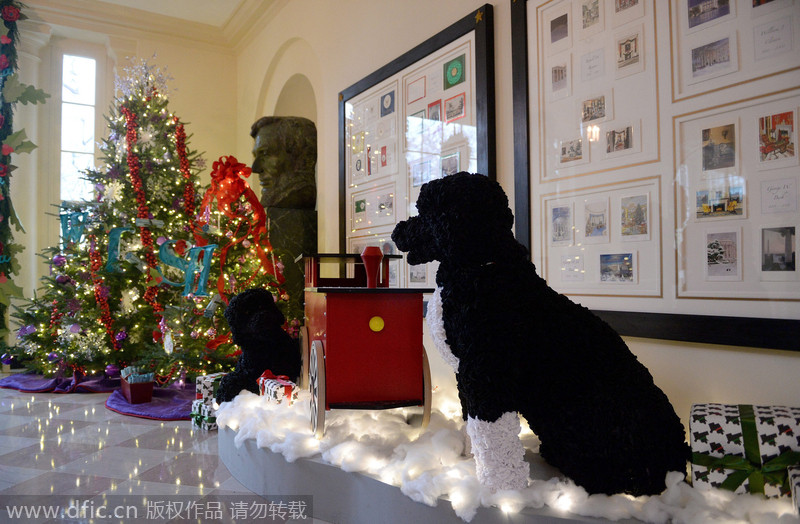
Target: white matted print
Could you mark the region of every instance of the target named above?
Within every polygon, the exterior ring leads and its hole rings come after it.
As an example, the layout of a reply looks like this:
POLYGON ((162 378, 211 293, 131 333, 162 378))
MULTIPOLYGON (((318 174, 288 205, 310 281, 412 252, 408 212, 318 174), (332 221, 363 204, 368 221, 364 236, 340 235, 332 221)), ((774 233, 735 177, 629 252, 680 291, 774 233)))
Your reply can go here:
POLYGON ((712 124, 702 128, 701 132, 702 150, 701 167, 704 175, 713 173, 737 173, 739 145, 738 119, 734 117, 726 121, 722 121, 718 124, 712 124))
POLYGON ((688 69, 685 73, 689 85, 726 75, 738 71, 738 50, 736 33, 732 32, 726 36, 716 37, 712 40, 697 46, 689 50, 689 58, 686 62, 688 69))
POLYGON ((557 100, 568 97, 572 95, 572 74, 571 53, 564 53, 551 58, 548 69, 550 74, 550 79, 547 91, 551 100, 557 100))
POLYGON ((649 193, 640 193, 638 194, 624 195, 620 197, 620 233, 622 241, 645 241, 650 239, 650 210, 649 193))
POLYGON ((779 179, 764 181, 761 182, 761 213, 766 214, 789 213, 796 213, 798 209, 798 198, 797 177, 779 179))
POLYGON ((581 82, 585 83, 603 77, 605 74, 605 48, 601 46, 601 48, 591 51, 580 56, 580 72, 581 82))
POLYGON ((613 0, 613 6, 612 25, 615 27, 620 26, 644 16, 645 13, 644 0, 613 0))
POLYGON ((605 126, 603 131, 604 149, 606 156, 611 157, 637 152, 641 150, 640 138, 641 134, 641 120, 628 123, 623 123, 616 125, 612 123, 605 126))
POLYGON ((544 18, 544 29, 547 54, 554 54, 571 48, 572 34, 571 19, 572 15, 569 2, 565 2, 547 11, 544 18))
POLYGON ((549 233, 550 245, 555 246, 559 246, 572 245, 574 236, 574 213, 572 203, 550 203, 548 215, 549 221, 549 233))
POLYGON ((584 254, 580 253, 575 253, 573 254, 564 254, 560 256, 560 274, 562 282, 583 282, 585 279, 584 254))
POLYGON ((460 155, 459 151, 450 152, 442 154, 440 161, 441 169, 441 176, 443 177, 455 174, 461 171, 460 155))
POLYGON ((579 39, 585 39, 604 31, 604 20, 605 16, 604 11, 606 0, 579 0, 575 5, 576 34, 579 39))
POLYGON ((703 30, 719 23, 731 20, 736 16, 735 6, 736 2, 729 0, 716 1, 702 0, 681 0, 680 8, 687 21, 688 32, 693 32, 703 30))
POLYGON ((610 225, 609 202, 609 198, 597 198, 599 199, 583 200, 583 239, 584 243, 589 244, 608 243, 610 238, 610 225))
POLYGON ((602 254, 599 255, 600 274, 600 283, 626 284, 636 284, 638 280, 638 266, 636 258, 636 251, 629 252, 602 254))
POLYGON ((586 97, 579 101, 579 108, 582 124, 594 124, 613 119, 613 88, 601 93, 599 93, 586 97))
POLYGON ((760 169, 771 169, 797 165, 796 116, 795 110, 786 108, 788 110, 761 115, 757 118, 758 131, 758 156, 760 169))
POLYGON ((769 59, 790 52, 793 47, 793 20, 792 16, 786 16, 763 23, 753 28, 754 43, 753 47, 756 61, 760 60, 769 59))
POLYGON ((797 279, 796 260, 796 235, 797 229, 795 225, 778 225, 769 227, 762 227, 759 238, 760 244, 760 279, 766 281, 785 281, 797 279))
POLYGON ((706 281, 742 281, 742 259, 741 228, 717 228, 715 229, 706 229, 703 236, 704 248, 701 252, 704 254, 705 276, 706 281))
POLYGON ((352 212, 351 217, 351 229, 356 230, 383 225, 393 224, 396 222, 395 213, 395 195, 394 184, 383 186, 351 194, 351 206, 352 212))
POLYGON ((446 99, 444 103, 445 119, 447 123, 463 118, 466 114, 466 93, 461 93, 450 98, 446 99))
POLYGON ((590 148, 584 135, 579 136, 559 141, 557 162, 560 167, 565 168, 588 163, 590 159, 589 154, 590 148))
POLYGON ((709 178, 700 181, 695 193, 696 212, 695 217, 698 221, 719 219, 724 220, 747 217, 746 195, 746 182, 744 177, 736 176, 709 178))
POLYGON ((645 66, 644 57, 644 26, 640 24, 629 29, 623 32, 617 33, 615 37, 615 78, 620 78, 644 71, 645 66))

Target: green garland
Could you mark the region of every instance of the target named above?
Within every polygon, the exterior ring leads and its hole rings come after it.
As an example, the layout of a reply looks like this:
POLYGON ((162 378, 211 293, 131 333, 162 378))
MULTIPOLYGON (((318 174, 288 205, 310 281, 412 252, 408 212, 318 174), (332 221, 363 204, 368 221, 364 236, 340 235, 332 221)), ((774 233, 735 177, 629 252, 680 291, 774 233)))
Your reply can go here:
POLYGON ((6 313, 12 296, 22 296, 23 289, 15 283, 13 277, 18 274, 20 267, 17 256, 25 247, 13 242, 12 224, 15 231, 25 232, 17 217, 10 195, 10 184, 13 171, 17 168, 11 162, 11 155, 31 152, 37 146, 28 140, 24 129, 13 131, 13 113, 16 103, 29 104, 44 103, 49 95, 38 89, 20 82, 16 72, 18 68, 17 44, 19 39, 17 22, 27 18, 22 12, 23 4, 13 0, 0 0, 0 16, 3 22, 0 26, 0 142, 1 146, 0 155, 0 345, 6 349, 5 336, 8 332, 6 313))

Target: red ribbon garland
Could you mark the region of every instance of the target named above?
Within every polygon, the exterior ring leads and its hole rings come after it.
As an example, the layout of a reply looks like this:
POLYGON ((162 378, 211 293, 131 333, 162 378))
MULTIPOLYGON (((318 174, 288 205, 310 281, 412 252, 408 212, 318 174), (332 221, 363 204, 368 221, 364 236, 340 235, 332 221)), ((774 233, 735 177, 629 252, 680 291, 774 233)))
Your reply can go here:
POLYGON ((99 277, 97 273, 103 266, 102 256, 95 248, 95 243, 96 239, 94 235, 90 235, 90 272, 94 290, 95 299, 101 311, 100 321, 105 327, 113 348, 118 351, 121 345, 120 341, 116 340, 115 334, 113 328, 113 318, 110 313, 110 309, 106 298, 102 292, 102 286, 103 280, 99 277))
MULTIPOLYGON (((122 105, 121 111, 126 118, 127 162, 131 181, 136 195, 137 205, 137 218, 149 219, 150 215, 146 197, 140 175, 140 162, 138 157, 132 152, 138 140, 137 115, 128 108, 122 105)), ((145 252, 145 259, 150 270, 157 268, 158 263, 153 250, 153 241, 151 233, 147 226, 140 226, 140 236, 145 252)), ((157 297, 160 286, 148 286, 143 297, 148 304, 150 304, 156 314, 164 310, 158 302, 157 297)), ((148 271, 146 278, 146 284, 153 280, 152 271, 148 271)))
MULTIPOLYGON (((220 252, 220 268, 224 268, 228 250, 238 243, 252 236, 258 257, 264 270, 275 277, 279 284, 284 282, 285 278, 269 259, 265 250, 271 251, 272 247, 269 241, 266 223, 266 214, 255 194, 243 178, 251 175, 251 169, 232 156, 223 156, 212 164, 211 185, 205 194, 201 206, 202 210, 209 209, 213 200, 217 199, 217 210, 229 218, 236 219, 242 218, 231 210, 231 205, 244 196, 246 201, 251 205, 253 214, 251 219, 247 220, 248 230, 244 235, 238 238, 234 237, 231 242, 222 248, 220 252)), ((226 304, 228 303, 227 296, 224 290, 224 275, 222 271, 217 282, 218 291, 226 304)))
POLYGON ((180 123, 178 117, 172 118, 177 125, 175 132, 176 148, 180 165, 180 171, 185 181, 184 190, 184 211, 186 216, 190 219, 193 232, 196 234, 195 219, 195 204, 194 202, 195 196, 193 184, 191 178, 190 166, 186 150, 186 134, 184 125, 180 123))

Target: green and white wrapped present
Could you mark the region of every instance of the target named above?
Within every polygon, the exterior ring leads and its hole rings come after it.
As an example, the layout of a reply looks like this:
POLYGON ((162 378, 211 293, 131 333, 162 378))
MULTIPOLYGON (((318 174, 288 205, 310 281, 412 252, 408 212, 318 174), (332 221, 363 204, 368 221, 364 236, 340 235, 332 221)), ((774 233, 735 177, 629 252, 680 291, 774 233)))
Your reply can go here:
POLYGON ((203 399, 197 399, 192 402, 192 410, 191 414, 192 426, 204 430, 214 430, 218 429, 216 421, 216 411, 213 406, 204 402, 203 399))
POLYGON ((800 517, 800 466, 793 466, 788 468, 788 472, 789 482, 792 493, 792 501, 796 512, 800 517))
POLYGON ((698 487, 716 487, 740 493, 759 493, 769 497, 787 497, 791 495, 789 468, 800 464, 800 407, 738 405, 710 403, 693 405, 690 418, 690 433, 692 453, 692 483, 698 487))
POLYGON ((227 373, 221 372, 212 374, 196 377, 196 399, 202 399, 207 404, 213 404, 222 378, 227 373))

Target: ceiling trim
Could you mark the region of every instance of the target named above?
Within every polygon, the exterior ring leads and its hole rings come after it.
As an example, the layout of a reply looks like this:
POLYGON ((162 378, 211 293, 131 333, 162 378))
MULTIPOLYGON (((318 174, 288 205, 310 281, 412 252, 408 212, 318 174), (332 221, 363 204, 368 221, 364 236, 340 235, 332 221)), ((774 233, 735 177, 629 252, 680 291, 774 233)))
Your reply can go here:
POLYGON ((25 14, 33 21, 42 22, 54 27, 60 26, 69 27, 101 34, 123 36, 146 39, 158 39, 171 41, 193 46, 200 45, 220 51, 233 51, 239 42, 262 27, 265 16, 269 13, 273 13, 285 4, 281 0, 245 0, 228 20, 220 21, 219 26, 195 22, 149 12, 130 7, 88 0, 27 0, 25 14))

